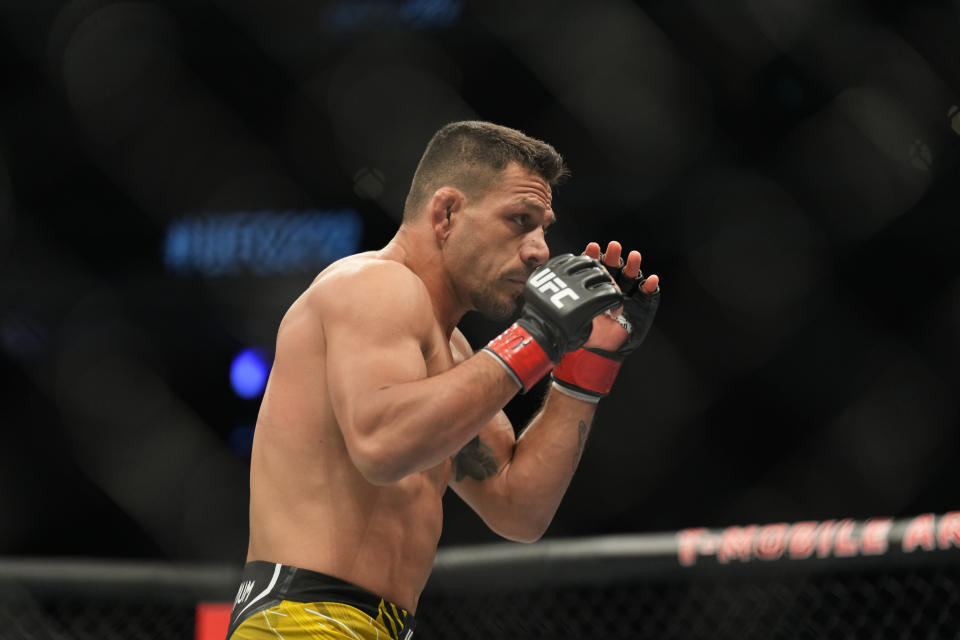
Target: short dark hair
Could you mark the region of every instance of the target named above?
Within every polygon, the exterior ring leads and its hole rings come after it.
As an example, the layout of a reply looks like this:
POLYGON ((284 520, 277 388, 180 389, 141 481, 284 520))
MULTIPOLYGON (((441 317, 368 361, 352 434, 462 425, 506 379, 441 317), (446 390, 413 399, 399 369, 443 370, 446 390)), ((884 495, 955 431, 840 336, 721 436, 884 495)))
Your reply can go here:
POLYGON ((494 178, 512 161, 538 174, 552 186, 560 184, 570 173, 562 157, 550 144, 528 136, 517 130, 485 121, 461 121, 450 123, 439 129, 430 140, 414 174, 404 208, 404 221, 412 219, 439 187, 452 186, 464 191, 470 199, 482 197, 494 178))

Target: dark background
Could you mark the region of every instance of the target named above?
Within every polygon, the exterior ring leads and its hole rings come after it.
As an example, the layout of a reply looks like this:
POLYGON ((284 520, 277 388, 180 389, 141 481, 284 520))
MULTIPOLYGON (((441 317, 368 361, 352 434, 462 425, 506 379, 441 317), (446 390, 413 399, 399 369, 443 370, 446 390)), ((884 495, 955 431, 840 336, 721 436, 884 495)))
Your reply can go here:
MULTIPOLYGON (((653 331, 602 404, 584 458, 548 536, 661 531, 687 527, 944 511, 958 508, 957 390, 960 379, 960 218, 960 2, 701 0, 550 2, 215 0, 152 2, 2 0, 0 7, 0 376, 4 384, 0 454, 0 553, 241 561, 246 545, 247 459, 239 433, 253 425, 259 402, 235 397, 227 378, 231 359, 245 345, 270 350, 281 315, 319 269, 258 276, 248 270, 219 276, 167 270, 162 249, 171 222, 233 213, 354 209, 365 223, 361 249, 381 247, 393 233, 413 167, 434 129, 451 120, 476 117, 512 126, 553 143, 567 158, 574 176, 554 197, 560 222, 550 231, 551 250, 580 252, 587 241, 617 239, 644 252, 644 269, 662 275, 663 303, 653 331)), ((443 545, 495 539, 450 492, 443 545)), ((469 316, 461 326, 477 347, 502 327, 469 316)), ((542 388, 507 407, 518 425, 537 407, 542 388)))

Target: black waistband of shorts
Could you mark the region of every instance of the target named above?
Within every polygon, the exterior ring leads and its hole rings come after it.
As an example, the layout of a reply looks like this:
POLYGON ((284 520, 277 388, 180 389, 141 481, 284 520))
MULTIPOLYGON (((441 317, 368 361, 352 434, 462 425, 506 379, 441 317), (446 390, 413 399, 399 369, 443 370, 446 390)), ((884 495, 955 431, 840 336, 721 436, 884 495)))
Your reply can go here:
MULTIPOLYGON (((268 599, 301 602, 336 602, 350 605, 376 618, 379 605, 383 599, 379 596, 347 581, 321 573, 291 566, 261 561, 252 561, 245 564, 240 584, 251 582, 258 587, 262 585, 273 585, 269 590, 268 599)), ((251 593, 249 597, 255 597, 258 593, 251 593)))
POLYGON ((391 619, 397 639, 408 640, 415 625, 415 618, 396 605, 369 591, 344 580, 318 572, 291 566, 262 561, 252 561, 246 563, 242 572, 240 584, 231 615, 228 638, 244 620, 283 601, 308 603, 319 602, 335 602, 352 606, 376 619, 380 614, 391 619))

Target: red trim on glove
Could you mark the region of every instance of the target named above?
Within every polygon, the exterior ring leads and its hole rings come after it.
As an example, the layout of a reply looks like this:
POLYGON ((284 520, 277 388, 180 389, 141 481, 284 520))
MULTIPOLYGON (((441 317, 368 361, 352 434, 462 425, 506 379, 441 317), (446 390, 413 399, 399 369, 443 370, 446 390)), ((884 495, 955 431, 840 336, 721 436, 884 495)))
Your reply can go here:
POLYGON ((595 394, 604 395, 609 393, 622 363, 582 348, 572 352, 565 354, 553 372, 554 379, 595 394))
POLYGON ((503 362, 515 375, 526 392, 553 368, 553 363, 542 348, 531 335, 522 327, 515 323, 502 333, 492 340, 485 347, 499 357, 503 362))

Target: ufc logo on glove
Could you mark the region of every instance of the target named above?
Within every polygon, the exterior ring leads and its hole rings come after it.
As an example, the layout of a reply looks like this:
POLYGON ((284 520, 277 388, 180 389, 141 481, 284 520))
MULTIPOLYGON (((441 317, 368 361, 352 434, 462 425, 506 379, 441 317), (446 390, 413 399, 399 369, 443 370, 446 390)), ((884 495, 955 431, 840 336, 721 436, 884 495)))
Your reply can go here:
POLYGON ((549 291, 556 292, 549 299, 552 304, 559 309, 563 309, 564 305, 561 300, 566 297, 576 301, 581 297, 573 291, 559 278, 548 268, 531 276, 530 282, 539 292, 544 293, 549 291))

